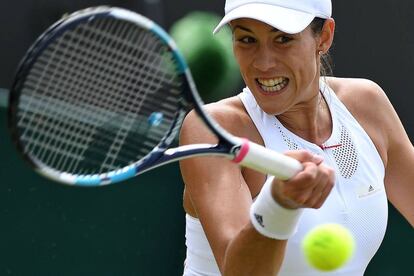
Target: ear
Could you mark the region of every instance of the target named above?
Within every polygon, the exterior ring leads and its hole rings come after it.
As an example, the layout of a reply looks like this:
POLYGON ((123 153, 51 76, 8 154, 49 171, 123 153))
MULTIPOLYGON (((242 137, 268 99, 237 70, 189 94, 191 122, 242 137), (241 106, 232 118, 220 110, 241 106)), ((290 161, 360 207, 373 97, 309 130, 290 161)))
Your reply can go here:
POLYGON ((335 27, 335 23, 334 19, 330 18, 325 21, 322 31, 320 35, 319 44, 318 50, 323 52, 324 53, 328 52, 328 51, 332 45, 334 36, 335 27))

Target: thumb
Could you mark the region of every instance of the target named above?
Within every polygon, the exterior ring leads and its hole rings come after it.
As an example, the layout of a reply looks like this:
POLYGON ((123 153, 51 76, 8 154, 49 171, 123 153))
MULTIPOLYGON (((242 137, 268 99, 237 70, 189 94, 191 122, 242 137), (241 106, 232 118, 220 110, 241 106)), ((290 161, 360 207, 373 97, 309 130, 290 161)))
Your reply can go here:
POLYGON ((304 150, 297 150, 293 151, 288 151, 284 154, 295 159, 302 163, 307 162, 311 162, 316 164, 317 165, 321 164, 324 161, 323 156, 316 154, 311 153, 310 151, 304 150))

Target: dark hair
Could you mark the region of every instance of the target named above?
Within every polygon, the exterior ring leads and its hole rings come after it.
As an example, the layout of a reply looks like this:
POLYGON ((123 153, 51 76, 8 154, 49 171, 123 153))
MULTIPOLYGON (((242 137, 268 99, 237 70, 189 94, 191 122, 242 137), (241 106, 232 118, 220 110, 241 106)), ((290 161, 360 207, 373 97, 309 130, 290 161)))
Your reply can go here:
MULTIPOLYGON (((320 75, 323 76, 332 76, 333 74, 333 66, 332 59, 330 55, 329 51, 328 51, 321 56, 321 60, 320 75)), ((315 17, 313 21, 311 22, 310 26, 312 30, 315 35, 319 35, 322 31, 324 25, 326 21, 326 19, 315 17)))

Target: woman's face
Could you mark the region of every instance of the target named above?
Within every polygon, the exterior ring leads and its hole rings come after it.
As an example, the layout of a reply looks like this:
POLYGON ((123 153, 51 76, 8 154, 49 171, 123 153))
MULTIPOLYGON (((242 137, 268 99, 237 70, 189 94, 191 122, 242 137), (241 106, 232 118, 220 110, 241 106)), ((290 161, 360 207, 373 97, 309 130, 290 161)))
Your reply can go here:
POLYGON ((317 96, 319 89, 319 40, 309 27, 300 33, 291 35, 280 31, 262 22, 251 19, 243 18, 231 21, 231 27, 233 31, 233 41, 234 53, 240 67, 241 74, 246 84, 252 92, 261 108, 267 113, 277 115, 285 112, 294 110, 317 96))

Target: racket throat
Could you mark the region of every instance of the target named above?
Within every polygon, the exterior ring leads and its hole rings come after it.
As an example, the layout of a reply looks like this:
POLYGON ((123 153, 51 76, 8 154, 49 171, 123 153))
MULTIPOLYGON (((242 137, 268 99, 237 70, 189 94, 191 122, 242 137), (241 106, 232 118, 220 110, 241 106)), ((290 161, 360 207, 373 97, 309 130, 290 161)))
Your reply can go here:
POLYGON ((247 155, 250 149, 250 147, 249 140, 245 138, 241 138, 241 144, 236 146, 232 149, 233 155, 234 153, 234 158, 231 160, 235 163, 238 164, 242 164, 243 161, 247 155))

